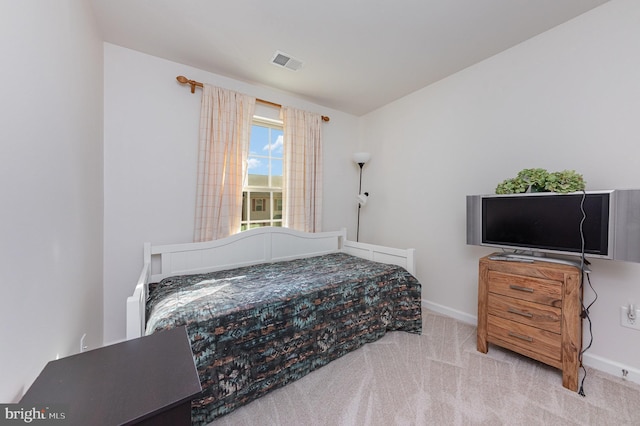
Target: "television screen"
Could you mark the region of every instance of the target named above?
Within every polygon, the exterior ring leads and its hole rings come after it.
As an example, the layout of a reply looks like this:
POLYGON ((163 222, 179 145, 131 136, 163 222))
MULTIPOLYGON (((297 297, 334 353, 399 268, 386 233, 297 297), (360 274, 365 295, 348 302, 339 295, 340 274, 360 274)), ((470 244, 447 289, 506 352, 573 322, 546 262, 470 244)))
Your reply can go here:
POLYGON ((584 254, 608 256, 609 234, 609 193, 587 193, 583 201, 583 194, 547 195, 532 194, 516 196, 482 197, 482 243, 495 246, 575 253, 582 253, 582 237, 584 237, 584 254), (585 215, 581 234, 582 209, 585 215))

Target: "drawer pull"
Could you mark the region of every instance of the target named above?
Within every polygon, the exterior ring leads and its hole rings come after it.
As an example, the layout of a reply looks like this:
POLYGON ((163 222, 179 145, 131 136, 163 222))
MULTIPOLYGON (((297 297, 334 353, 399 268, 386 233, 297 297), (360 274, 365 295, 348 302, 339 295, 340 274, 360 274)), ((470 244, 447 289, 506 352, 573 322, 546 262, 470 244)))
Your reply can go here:
POLYGON ((514 314, 522 316, 529 318, 533 318, 533 314, 525 312, 512 308, 508 308, 507 312, 514 314))
POLYGON ((509 285, 509 288, 515 290, 520 291, 533 293, 534 291, 534 289, 532 288, 524 287, 516 285, 509 285))
POLYGON ((508 332, 509 337, 513 337, 530 342, 534 341, 533 340, 533 338, 528 336, 517 334, 519 333, 512 332, 508 332))

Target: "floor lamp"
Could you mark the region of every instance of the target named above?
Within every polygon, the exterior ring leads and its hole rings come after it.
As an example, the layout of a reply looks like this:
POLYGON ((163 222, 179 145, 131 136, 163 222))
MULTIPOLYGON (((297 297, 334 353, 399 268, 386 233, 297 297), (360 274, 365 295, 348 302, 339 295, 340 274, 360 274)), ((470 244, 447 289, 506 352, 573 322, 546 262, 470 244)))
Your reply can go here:
POLYGON ((353 161, 360 166, 359 189, 357 198, 358 202, 357 220, 357 224, 356 241, 359 241, 359 232, 360 210, 362 206, 366 204, 369 193, 367 192, 362 193, 362 173, 364 164, 370 160, 371 156, 368 152, 358 152, 353 154, 353 161))

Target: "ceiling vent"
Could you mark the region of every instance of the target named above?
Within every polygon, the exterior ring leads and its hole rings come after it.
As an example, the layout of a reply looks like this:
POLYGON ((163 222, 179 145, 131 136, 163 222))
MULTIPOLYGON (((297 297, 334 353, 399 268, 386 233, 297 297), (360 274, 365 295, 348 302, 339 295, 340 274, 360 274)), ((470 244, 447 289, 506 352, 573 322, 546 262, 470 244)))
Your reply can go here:
POLYGON ((276 51, 271 59, 271 63, 278 66, 294 71, 301 69, 303 65, 303 61, 293 58, 292 56, 280 51, 276 51))

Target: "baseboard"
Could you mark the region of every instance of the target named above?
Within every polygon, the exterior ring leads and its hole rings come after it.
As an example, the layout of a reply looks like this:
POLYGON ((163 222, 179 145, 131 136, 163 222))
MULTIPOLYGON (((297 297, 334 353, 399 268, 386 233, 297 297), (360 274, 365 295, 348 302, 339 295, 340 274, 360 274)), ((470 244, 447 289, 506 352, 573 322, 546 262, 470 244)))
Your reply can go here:
MULTIPOLYGON (((583 354, 583 363, 584 365, 634 383, 640 384, 640 369, 632 368, 606 358, 591 354, 587 352, 583 354), (623 370, 627 372, 626 377, 623 377, 623 370)), ((458 320, 462 322, 476 326, 477 324, 477 317, 451 308, 446 306, 431 302, 423 299, 422 304, 423 308, 458 320)))
POLYGON ((611 360, 595 355, 590 354, 587 352, 583 354, 583 365, 596 369, 628 381, 640 384, 640 369, 632 368, 611 360), (623 376, 623 370, 627 372, 626 377, 623 376))
POLYGON ((477 317, 439 304, 422 299, 422 306, 427 309, 431 311, 451 317, 465 323, 477 326, 477 317))

